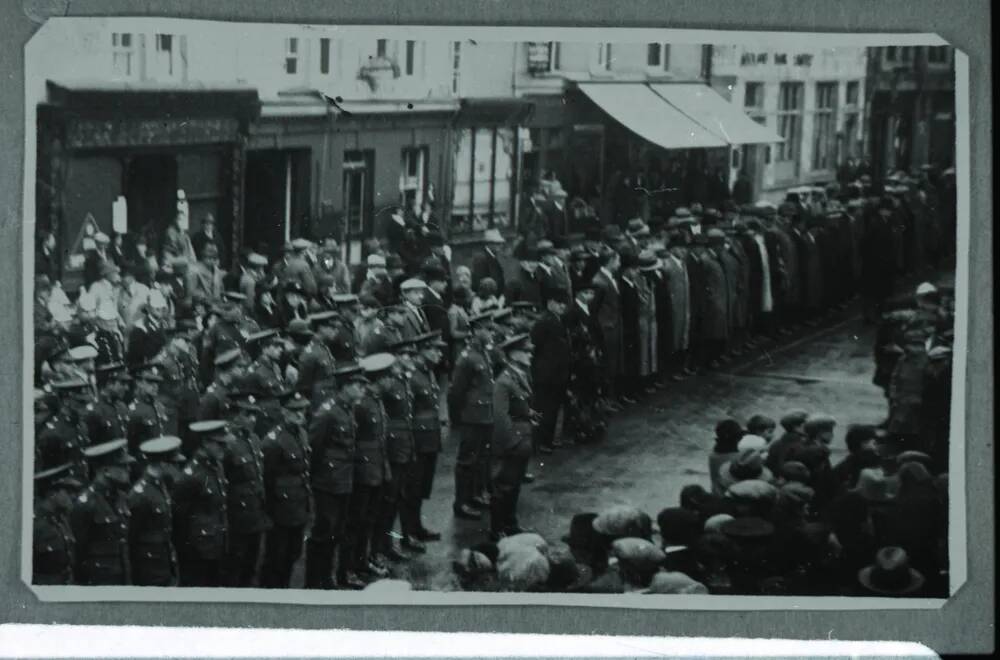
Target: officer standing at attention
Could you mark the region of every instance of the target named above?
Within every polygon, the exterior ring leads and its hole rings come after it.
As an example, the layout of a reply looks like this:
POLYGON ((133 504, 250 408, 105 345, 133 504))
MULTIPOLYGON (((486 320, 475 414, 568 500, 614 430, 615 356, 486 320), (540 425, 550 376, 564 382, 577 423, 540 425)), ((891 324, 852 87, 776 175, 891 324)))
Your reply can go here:
POLYGON ((255 391, 264 398, 276 398, 287 389, 283 372, 280 363, 284 350, 284 340, 277 330, 271 329, 252 334, 247 340, 247 349, 256 359, 250 368, 247 377, 248 389, 255 391))
POLYGON ((55 382, 51 386, 58 398, 57 411, 36 432, 35 461, 40 468, 46 469, 69 463, 71 467, 71 474, 85 483, 88 479, 87 464, 82 451, 89 445, 87 433, 82 414, 92 399, 92 390, 89 384, 82 379, 73 377, 55 382))
MULTIPOLYGON (((375 385, 369 384, 365 389, 364 395, 354 408, 357 452, 355 456, 354 482, 347 523, 348 551, 341 550, 341 556, 347 555, 349 559, 348 566, 362 581, 388 577, 387 567, 371 562, 371 541, 376 528, 376 520, 383 484, 391 477, 386 447, 387 419, 380 392, 375 385)), ((395 359, 391 354, 379 353, 363 358, 359 363, 369 381, 376 379, 394 364, 395 359)))
POLYGON ((226 481, 222 465, 227 437, 227 423, 222 420, 205 420, 193 423, 188 427, 199 440, 199 444, 190 460, 181 471, 173 491, 175 544, 179 560, 181 586, 222 587, 221 568, 226 555, 227 537, 227 512, 226 481))
POLYGON ((75 575, 78 585, 130 585, 129 548, 129 512, 125 495, 130 485, 129 465, 133 460, 126 451, 127 444, 125 438, 86 448, 85 452, 93 477, 90 486, 78 495, 70 515, 70 524, 76 543, 75 557, 76 561, 75 575))
POLYGON ((181 442, 179 437, 165 436, 146 441, 140 445, 139 450, 146 462, 145 469, 128 494, 127 501, 131 516, 129 528, 129 543, 132 574, 132 583, 139 586, 178 586, 179 570, 177 556, 173 543, 173 503, 170 493, 173 478, 177 477, 172 467, 185 458, 180 454, 181 442))
POLYGON ((403 340, 404 336, 402 330, 407 314, 406 308, 401 305, 394 305, 383 307, 380 311, 383 317, 383 325, 377 327, 369 334, 363 352, 366 356, 388 351, 389 347, 403 340))
MULTIPOLYGON (((403 493, 408 490, 406 481, 411 475, 411 465, 415 459, 412 394, 409 384, 413 365, 410 357, 416 349, 410 340, 403 340, 390 347, 396 359, 392 367, 382 372, 375 383, 381 397, 388 419, 387 448, 390 467, 390 475, 383 487, 378 526, 375 537, 375 551, 379 562, 384 563, 382 557, 395 561, 409 559, 396 546, 392 534, 403 493)), ((424 553, 427 549, 417 539, 412 539, 408 549, 424 553)), ((404 533, 408 528, 407 521, 401 519, 401 527, 404 533)))
POLYGON ((340 326, 338 313, 333 310, 311 314, 309 319, 316 333, 303 351, 299 361, 297 382, 294 388, 298 391, 308 394, 316 407, 326 399, 320 385, 332 377, 335 366, 335 359, 330 347, 338 335, 340 326))
POLYGON ((95 372, 99 394, 96 399, 85 406, 84 420, 88 431, 89 445, 101 444, 116 439, 127 437, 127 431, 129 412, 125 399, 128 395, 129 385, 131 379, 126 371, 124 362, 119 362, 98 366, 95 372))
POLYGON ((338 361, 348 361, 356 358, 357 348, 357 341, 355 329, 355 322, 360 312, 360 304, 358 295, 347 293, 333 295, 333 301, 339 317, 337 324, 337 332, 335 337, 331 342, 330 347, 334 357, 338 361))
POLYGON ((84 484, 72 475, 71 464, 65 464, 36 473, 34 481, 32 581, 36 585, 68 585, 74 583, 75 554, 75 542, 69 521, 70 512, 76 496, 84 484))
POLYGON ((493 312, 485 312, 469 319, 472 335, 466 347, 460 354, 456 363, 448 396, 449 416, 459 439, 455 471, 456 490, 453 510, 455 517, 478 521, 481 517, 480 509, 487 505, 482 497, 485 481, 482 472, 484 457, 488 457, 488 446, 492 435, 494 374, 488 354, 488 346, 494 330, 493 312))
POLYGON ((206 389, 201 399, 198 414, 199 420, 220 419, 228 419, 231 415, 231 407, 230 398, 231 394, 236 388, 236 378, 240 371, 239 358, 241 354, 241 349, 232 349, 219 355, 215 360, 215 379, 206 389))
POLYGON ((272 523, 265 511, 265 493, 262 443, 255 431, 259 403, 251 393, 244 398, 237 402, 237 414, 228 427, 228 438, 225 444, 223 463, 225 477, 227 484, 228 538, 226 563, 223 567, 223 585, 233 587, 253 587, 264 532, 272 528, 272 523))
POLYGON ((354 410, 365 395, 367 381, 359 364, 351 362, 340 365, 334 372, 336 390, 318 408, 309 427, 309 442, 311 449, 311 477, 315 508, 313 524, 306 547, 306 588, 315 589, 347 588, 360 589, 366 585, 350 567, 344 537, 354 483, 356 443, 354 410), (340 549, 336 585, 331 578, 334 561, 338 548, 340 549))
POLYGON ((440 541, 441 535, 423 526, 421 511, 423 501, 430 498, 438 455, 441 450, 440 393, 436 371, 448 346, 441 336, 440 330, 418 336, 413 340, 417 351, 412 357, 412 369, 409 379, 410 388, 413 396, 413 427, 415 459, 410 465, 412 474, 407 478, 400 505, 400 517, 404 535, 403 546, 409 550, 417 546, 415 542, 440 541))
POLYGON ((140 368, 135 377, 135 388, 133 400, 128 406, 129 414, 127 437, 130 451, 136 452, 140 444, 145 441, 163 435, 166 418, 166 411, 157 398, 159 384, 164 380, 157 365, 148 365, 140 368))
POLYGON ((310 457, 311 452, 305 429, 305 412, 311 404, 301 392, 291 391, 282 394, 282 422, 270 430, 263 438, 264 478, 267 512, 274 525, 267 534, 261 582, 263 588, 289 588, 294 564, 302 554, 305 527, 309 521, 311 512, 310 457))
POLYGON ((529 334, 519 334, 500 344, 500 348, 505 352, 506 362, 496 382, 493 399, 494 427, 492 444, 493 466, 492 478, 493 488, 490 504, 490 530, 494 539, 521 533, 516 514, 518 498, 533 448, 532 434, 542 415, 531 408, 532 388, 528 371, 531 367, 532 347, 529 334))

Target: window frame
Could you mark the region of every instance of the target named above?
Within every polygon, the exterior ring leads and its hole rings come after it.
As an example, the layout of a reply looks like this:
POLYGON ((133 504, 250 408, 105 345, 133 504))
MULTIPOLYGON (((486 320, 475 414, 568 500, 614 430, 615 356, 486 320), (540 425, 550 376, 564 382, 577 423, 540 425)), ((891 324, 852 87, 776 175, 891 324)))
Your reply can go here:
POLYGON ((129 80, 140 78, 139 63, 138 34, 133 32, 112 32, 112 46, 111 50, 112 58, 111 66, 113 75, 129 80), (120 71, 120 59, 125 62, 125 72, 120 71), (128 40, 128 45, 123 44, 128 40))
POLYGON ((417 74, 418 41, 414 40, 404 40, 403 47, 403 62, 400 68, 402 77, 415 77, 417 74))
POLYGON ((286 37, 284 40, 284 70, 286 74, 294 76, 299 75, 299 61, 301 54, 299 39, 298 37, 286 37))
POLYGON ((649 42, 647 45, 646 68, 648 72, 667 72, 670 68, 670 44, 663 42, 649 42), (656 49, 656 61, 652 63, 650 61, 654 46, 656 49))
POLYGON ((797 81, 784 81, 779 84, 779 92, 778 105, 776 114, 778 134, 783 137, 784 141, 778 144, 778 151, 774 158, 775 163, 793 162, 797 163, 801 156, 802 125, 804 114, 804 83, 797 81), (785 90, 794 91, 791 95, 795 102, 794 107, 787 107, 785 103, 789 95, 785 90), (786 134, 785 130, 790 124, 791 130, 786 134))
POLYGON ((603 72, 612 72, 611 63, 613 57, 612 50, 612 42, 600 42, 596 45, 598 46, 597 55, 597 69, 603 72))
POLYGON ((831 171, 836 167, 837 123, 837 115, 839 83, 835 81, 816 81, 815 86, 815 94, 813 106, 813 139, 810 171, 819 172, 831 171))
POLYGON ((330 75, 332 68, 331 64, 333 60, 332 53, 333 46, 332 39, 328 37, 321 37, 319 41, 319 54, 318 61, 320 75, 330 75))
POLYGON ((561 42, 557 41, 547 42, 548 48, 548 72, 556 72, 561 70, 561 42))

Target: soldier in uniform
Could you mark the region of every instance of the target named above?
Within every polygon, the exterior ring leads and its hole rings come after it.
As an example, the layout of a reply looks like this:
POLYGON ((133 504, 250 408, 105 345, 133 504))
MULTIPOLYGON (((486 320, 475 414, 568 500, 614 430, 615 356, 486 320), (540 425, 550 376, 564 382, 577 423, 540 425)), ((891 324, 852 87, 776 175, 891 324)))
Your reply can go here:
POLYGON ((531 408, 532 390, 529 373, 532 363, 532 347, 529 334, 519 334, 503 342, 499 347, 506 353, 506 363, 496 382, 493 393, 493 408, 494 420, 492 444, 493 467, 492 476, 493 489, 490 505, 490 531, 494 538, 521 533, 516 514, 518 498, 532 452, 533 444, 532 440, 533 428, 541 421, 541 414, 531 408))
MULTIPOLYGON (((230 417, 230 395, 237 387, 236 379, 241 370, 239 358, 243 352, 239 349, 232 349, 216 356, 214 368, 215 378, 205 391, 199 402, 198 418, 202 420, 213 419, 226 419, 230 417)), ((190 451, 186 441, 185 446, 185 454, 190 451)))
MULTIPOLYGON (((374 384, 380 396, 387 415, 387 451, 390 468, 389 476, 383 486, 374 546, 377 562, 384 564, 383 557, 396 561, 406 560, 407 556, 400 552, 392 538, 392 532, 400 506, 403 492, 408 491, 407 480, 412 475, 411 465, 415 458, 413 431, 413 398, 409 383, 413 365, 410 357, 416 348, 408 338, 389 347, 396 358, 393 367, 382 372, 374 384)), ((408 548, 418 552, 425 552, 427 548, 418 540, 412 537, 408 548)), ((401 519, 401 526, 404 532, 413 526, 401 519)))
POLYGON ((251 366, 247 375, 246 382, 247 389, 259 393, 261 398, 273 400, 287 389, 284 374, 280 364, 284 351, 285 341, 275 328, 250 335, 247 341, 247 349, 255 360, 251 366))
POLYGON ((304 413, 309 407, 309 399, 295 390, 283 394, 281 398, 283 417, 282 423, 271 429, 263 438, 266 508, 274 526, 267 533, 261 583, 263 588, 289 588, 294 564, 302 554, 305 527, 310 518, 311 510, 310 459, 311 449, 306 435, 304 413))
POLYGON ((413 431, 416 456, 411 465, 412 474, 407 478, 400 505, 404 548, 414 548, 414 541, 423 542, 440 540, 441 535, 423 526, 421 511, 423 501, 430 498, 438 455, 441 450, 442 428, 439 415, 440 393, 435 370, 442 360, 448 344, 441 338, 441 333, 436 331, 421 335, 414 339, 418 354, 412 357, 413 367, 409 380, 413 401, 413 431))
POLYGON ((272 523, 265 511, 265 493, 262 442, 256 431, 258 402, 252 393, 237 401, 237 412, 228 429, 229 433, 225 446, 223 465, 227 487, 228 535, 227 554, 222 576, 223 585, 233 587, 252 587, 256 576, 256 570, 264 533, 272 527, 272 523))
POLYGON ((315 516, 306 549, 306 588, 319 589, 333 588, 334 584, 331 578, 335 554, 341 549, 337 570, 337 585, 343 588, 360 589, 366 584, 354 573, 345 550, 344 536, 354 483, 355 459, 357 452, 354 411, 364 397, 366 380, 360 366, 355 363, 345 363, 333 372, 337 390, 319 406, 309 427, 309 444, 311 448, 311 480, 315 506, 315 516))
POLYGON ((199 438, 199 445, 179 475, 173 490, 174 512, 174 539, 179 561, 180 586, 222 587, 222 564, 226 555, 228 525, 227 518, 227 486, 222 462, 224 457, 227 438, 227 423, 222 420, 206 420, 192 423, 188 428, 199 438))
POLYGON ((358 296, 350 293, 340 293, 332 297, 336 310, 340 317, 336 336, 329 344, 334 357, 338 361, 347 361, 357 359, 358 345, 355 325, 360 313, 360 304, 358 296))
POLYGON ((326 398, 323 389, 333 374, 335 360, 331 350, 331 344, 340 332, 339 315, 333 311, 314 313, 309 317, 316 333, 303 351, 299 361, 298 379, 294 389, 309 394, 314 407, 320 406, 326 398))
POLYGON ((92 401, 92 390, 88 383, 78 377, 52 382, 52 388, 58 397, 55 413, 36 432, 35 455, 36 464, 43 470, 67 463, 71 464, 71 475, 86 482, 88 478, 87 465, 82 453, 83 449, 89 445, 87 432, 83 416, 86 406, 92 401))
POLYGON ((377 299, 371 295, 365 295, 360 297, 360 313, 354 322, 354 333, 356 346, 359 356, 367 354, 367 348, 374 342, 371 338, 377 330, 380 334, 385 323, 380 317, 380 305, 377 299))
POLYGON ((164 435, 164 430, 167 413, 164 406, 157 398, 159 384, 163 382, 160 368, 154 364, 142 368, 135 374, 135 390, 132 403, 128 406, 129 414, 127 436, 130 451, 136 451, 141 442, 164 435))
POLYGON ((402 305, 392 305, 381 309, 383 325, 374 329, 368 336, 362 352, 365 356, 387 351, 389 347, 397 343, 403 339, 403 327, 407 312, 402 305))
POLYGON ((250 335, 244 335, 240 326, 242 315, 239 305, 231 301, 225 300, 218 306, 219 318, 203 335, 200 359, 200 379, 202 383, 208 383, 212 381, 214 376, 212 372, 216 357, 227 351, 238 348, 243 349, 246 345, 250 335))
POLYGON ((193 319, 177 319, 169 342, 160 355, 158 360, 164 380, 159 389, 159 397, 166 411, 165 434, 173 436, 181 436, 189 424, 197 419, 199 386, 198 377, 200 368, 197 353, 192 344, 190 334, 196 331, 196 325, 193 319))
POLYGON ((68 518, 75 498, 84 483, 72 475, 72 465, 64 464, 36 473, 34 480, 32 580, 33 585, 68 585, 74 583, 75 554, 75 542, 68 518))
POLYGON ((121 439, 87 448, 84 452, 91 469, 93 478, 88 488, 78 495, 70 514, 70 524, 76 544, 75 554, 76 566, 74 571, 77 583, 84 585, 125 585, 130 583, 129 530, 129 515, 126 493, 130 485, 129 464, 134 460, 128 455, 126 439, 121 439))
POLYGON ((129 412, 125 400, 129 393, 131 377, 127 373, 123 362, 100 365, 96 370, 96 374, 99 394, 96 399, 85 406, 84 419, 88 432, 89 444, 95 445, 126 437, 129 412))
POLYGON ((481 495, 485 486, 483 474, 484 457, 488 458, 488 446, 492 435, 493 415, 492 404, 494 377, 488 346, 494 329, 493 312, 486 312, 470 318, 471 337, 465 349, 460 353, 453 372, 448 399, 449 417, 459 438, 459 443, 455 471, 456 491, 452 509, 456 517, 471 520, 479 520, 481 516, 479 509, 486 507, 481 495))
POLYGON ((173 502, 169 491, 176 475, 174 465, 185 458, 180 454, 181 440, 175 436, 165 436, 145 441, 138 448, 146 463, 144 471, 127 495, 127 503, 130 514, 129 535, 130 560, 132 572, 132 583, 139 586, 178 586, 179 568, 173 541, 173 502))
MULTIPOLYGON (((357 451, 355 457, 354 481, 347 522, 347 547, 341 549, 341 557, 348 556, 347 568, 363 580, 387 577, 387 568, 371 561, 371 541, 376 528, 376 515, 383 485, 389 478, 389 465, 386 446, 387 420, 380 393, 373 385, 368 385, 363 396, 354 409, 357 451)), ((393 365, 396 359, 391 355, 380 353, 362 358, 360 364, 367 378, 374 379, 393 365)))

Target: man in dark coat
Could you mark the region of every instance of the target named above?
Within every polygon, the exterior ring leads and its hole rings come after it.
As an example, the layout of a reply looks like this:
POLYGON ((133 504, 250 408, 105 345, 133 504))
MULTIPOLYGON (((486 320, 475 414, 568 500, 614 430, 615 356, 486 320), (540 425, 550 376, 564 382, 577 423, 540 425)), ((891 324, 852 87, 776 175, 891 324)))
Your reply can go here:
MULTIPOLYGON (((590 309, 601 329, 602 350, 605 369, 605 397, 614 402, 622 394, 620 389, 622 369, 623 349, 621 294, 617 273, 621 262, 619 254, 608 248, 599 259, 599 269, 592 280, 596 292, 590 309)), ((611 403, 616 408, 617 404, 611 403)))
POLYGON ((638 279, 641 275, 639 269, 639 255, 632 251, 627 251, 621 256, 622 272, 619 282, 621 294, 621 316, 619 320, 622 334, 623 371, 622 384, 622 401, 627 404, 635 403, 640 383, 640 308, 641 300, 638 279))
POLYGON ((570 301, 564 290, 552 290, 545 310, 532 327, 531 340, 536 349, 531 367, 532 385, 534 396, 533 408, 541 413, 541 421, 534 431, 535 445, 543 453, 551 453, 553 448, 563 444, 554 438, 558 413, 565 399, 571 362, 569 335, 562 318, 570 301))
POLYGON ((472 266, 472 290, 478 290, 479 283, 482 279, 491 278, 496 282, 498 291, 506 291, 506 281, 503 267, 497 255, 497 249, 506 243, 499 231, 495 229, 488 229, 483 236, 484 244, 482 252, 475 257, 472 266))
POLYGON ((890 221, 893 210, 892 199, 883 199, 879 204, 877 209, 870 207, 865 212, 865 231, 861 246, 862 260, 861 292, 864 300, 864 314, 867 322, 872 323, 878 319, 886 300, 891 294, 894 287, 895 271, 892 258, 893 242, 893 229, 890 221))

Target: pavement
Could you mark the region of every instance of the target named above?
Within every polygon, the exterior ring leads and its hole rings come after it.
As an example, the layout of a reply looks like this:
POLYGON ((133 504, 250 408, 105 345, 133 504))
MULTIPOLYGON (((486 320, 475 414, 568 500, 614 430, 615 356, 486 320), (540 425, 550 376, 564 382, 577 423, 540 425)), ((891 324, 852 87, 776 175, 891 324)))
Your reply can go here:
MULTIPOLYGON (((681 488, 694 482, 709 487, 708 456, 712 448, 716 421, 731 416, 743 423, 757 412, 776 419, 793 408, 830 413, 839 421, 831 457, 834 463, 847 453, 843 438, 848 423, 879 423, 886 417, 886 404, 881 390, 872 384, 874 327, 863 324, 854 305, 824 319, 818 327, 807 327, 776 342, 771 342, 714 371, 706 372, 661 390, 612 418, 605 442, 597 445, 565 447, 531 466, 537 480, 523 487, 518 511, 521 525, 556 543, 566 533, 573 514, 600 510, 615 503, 632 504, 654 516, 665 507, 678 505, 681 488)), ((433 497, 424 504, 424 524, 442 534, 442 541, 427 544, 429 552, 393 566, 393 576, 409 580, 415 589, 458 590, 450 562, 461 549, 486 540, 488 519, 479 522, 454 519, 451 513, 455 445, 446 439, 439 463, 433 497)))

